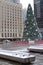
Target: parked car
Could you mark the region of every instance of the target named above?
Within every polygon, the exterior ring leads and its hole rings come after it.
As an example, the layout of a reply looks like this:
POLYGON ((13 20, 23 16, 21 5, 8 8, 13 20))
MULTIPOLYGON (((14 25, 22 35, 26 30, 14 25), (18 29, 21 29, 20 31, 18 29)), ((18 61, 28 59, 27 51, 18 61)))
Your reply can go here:
POLYGON ((10 40, 3 40, 3 43, 10 43, 10 40))

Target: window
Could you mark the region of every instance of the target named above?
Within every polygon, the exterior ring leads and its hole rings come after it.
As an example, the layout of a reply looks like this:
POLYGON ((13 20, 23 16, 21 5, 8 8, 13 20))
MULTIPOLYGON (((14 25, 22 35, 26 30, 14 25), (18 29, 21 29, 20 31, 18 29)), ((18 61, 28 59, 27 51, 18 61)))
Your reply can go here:
POLYGON ((12 28, 10 25, 10 30, 12 28))
POLYGON ((6 22, 5 25, 6 27, 6 22))
POLYGON ((2 27, 2 31, 3 33, 3 29, 2 27))
POLYGON ((8 36, 9 38, 9 34, 8 32, 8 36))
POLYGON ((6 38, 6 34, 5 32, 5 36, 6 38))
POLYGON ((10 25, 12 23, 10 20, 10 25))
POLYGON ((14 30, 14 27, 13 28, 14 30))
POLYGON ((13 36, 14 38, 14 34, 13 32, 13 36))
POLYGON ((8 31, 9 33, 9 30, 8 31))
POLYGON ((21 36, 21 34, 18 35, 21 36))
POLYGON ((12 32, 12 29, 9 31, 12 32))
POLYGON ((6 25, 9 27, 9 24, 6 25))
POLYGON ((6 30, 6 25, 5 28, 6 30))
POLYGON ((37 16, 39 19, 40 15, 40 1, 37 5, 37 16))
POLYGON ((17 33, 15 33, 16 38, 17 37, 17 33))
POLYGON ((14 17, 13 20, 14 22, 14 17))
POLYGON ((14 28, 13 31, 14 33, 14 28))
POLYGON ((2 36, 3 38, 3 34, 2 32, 2 36))
POLYGON ((12 33, 10 33, 10 37, 12 37, 12 33))

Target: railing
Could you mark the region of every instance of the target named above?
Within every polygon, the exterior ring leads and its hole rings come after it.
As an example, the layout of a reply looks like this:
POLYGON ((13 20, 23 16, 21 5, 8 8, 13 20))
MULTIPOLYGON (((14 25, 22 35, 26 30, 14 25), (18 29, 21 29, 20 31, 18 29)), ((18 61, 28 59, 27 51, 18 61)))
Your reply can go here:
POLYGON ((23 41, 22 39, 22 41, 18 40, 10 42, 13 44, 28 44, 30 42, 27 40, 23 41))
POLYGON ((35 40, 31 41, 33 40, 29 41, 27 40, 23 41, 25 40, 19 41, 21 40, 18 40, 10 42, 13 44, 32 44, 30 43, 39 44, 43 44, 43 40, 35 40))

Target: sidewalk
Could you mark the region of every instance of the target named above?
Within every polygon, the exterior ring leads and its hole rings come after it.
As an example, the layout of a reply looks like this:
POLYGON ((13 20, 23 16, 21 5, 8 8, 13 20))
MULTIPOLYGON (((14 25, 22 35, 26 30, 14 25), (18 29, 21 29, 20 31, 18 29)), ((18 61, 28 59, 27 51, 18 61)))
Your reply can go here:
POLYGON ((4 44, 0 44, 0 48, 7 50, 17 50, 20 49, 18 50, 22 49, 21 50, 25 48, 25 49, 29 47, 29 44, 18 44, 6 43, 2 43, 4 44))

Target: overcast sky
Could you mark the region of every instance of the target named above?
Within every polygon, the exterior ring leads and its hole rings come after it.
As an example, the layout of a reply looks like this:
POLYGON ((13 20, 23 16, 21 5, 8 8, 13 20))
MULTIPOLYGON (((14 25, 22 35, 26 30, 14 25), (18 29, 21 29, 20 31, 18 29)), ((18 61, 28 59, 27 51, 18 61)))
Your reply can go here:
POLYGON ((33 7, 34 3, 33 5, 33 0, 20 0, 21 4, 22 2, 23 8, 27 8, 28 4, 29 4, 29 2, 34 10, 34 5, 33 7))

